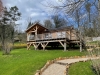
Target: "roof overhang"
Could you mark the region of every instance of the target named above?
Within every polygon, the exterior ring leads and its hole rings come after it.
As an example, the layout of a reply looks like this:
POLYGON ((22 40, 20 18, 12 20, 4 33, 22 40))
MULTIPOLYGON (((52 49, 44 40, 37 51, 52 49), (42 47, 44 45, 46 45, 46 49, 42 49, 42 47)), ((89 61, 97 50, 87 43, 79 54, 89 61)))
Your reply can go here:
POLYGON ((42 32, 45 30, 49 30, 48 29, 44 27, 44 26, 39 23, 36 23, 34 24, 26 30, 26 34, 27 33, 31 31, 35 31, 34 30, 37 26, 38 30, 37 28, 37 33, 42 32))

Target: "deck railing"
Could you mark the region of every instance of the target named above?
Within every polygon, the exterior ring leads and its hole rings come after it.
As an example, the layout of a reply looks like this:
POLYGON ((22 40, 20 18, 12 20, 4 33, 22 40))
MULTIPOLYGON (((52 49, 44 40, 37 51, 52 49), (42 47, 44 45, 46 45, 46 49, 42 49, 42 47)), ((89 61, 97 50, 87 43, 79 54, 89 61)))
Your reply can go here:
POLYGON ((78 38, 75 36, 71 36, 68 34, 64 32, 60 33, 61 32, 57 33, 50 33, 38 34, 37 36, 33 35, 35 36, 29 36, 32 37, 28 40, 41 40, 52 39, 63 38, 73 39, 71 40, 78 38), (71 37, 72 38, 70 38, 70 37, 71 37))

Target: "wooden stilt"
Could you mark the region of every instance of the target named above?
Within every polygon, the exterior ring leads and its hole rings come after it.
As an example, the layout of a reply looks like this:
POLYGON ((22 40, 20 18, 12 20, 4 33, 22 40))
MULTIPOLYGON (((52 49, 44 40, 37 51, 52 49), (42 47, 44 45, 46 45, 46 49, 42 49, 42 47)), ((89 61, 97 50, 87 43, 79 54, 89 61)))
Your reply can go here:
POLYGON ((33 43, 33 44, 35 48, 36 51, 37 49, 40 44, 41 43, 33 43))
POLYGON ((45 49, 45 48, 48 44, 48 42, 46 43, 41 43, 41 45, 43 48, 44 51, 45 49))
POLYGON ((64 47, 63 43, 60 41, 59 41, 62 46, 64 47))
POLYGON ((28 51, 29 44, 27 44, 27 49, 28 51))
POLYGON ((27 43, 27 50, 29 50, 29 49, 32 44, 33 43, 29 43, 28 45, 27 43))
POLYGON ((64 51, 66 51, 66 42, 64 42, 64 51))
POLYGON ((33 43, 35 50, 37 50, 37 47, 35 43, 33 43))
POLYGON ((64 44, 60 41, 59 41, 62 46, 64 47, 64 51, 66 51, 66 42, 64 42, 64 44))
POLYGON ((80 52, 82 52, 82 42, 80 40, 80 52))

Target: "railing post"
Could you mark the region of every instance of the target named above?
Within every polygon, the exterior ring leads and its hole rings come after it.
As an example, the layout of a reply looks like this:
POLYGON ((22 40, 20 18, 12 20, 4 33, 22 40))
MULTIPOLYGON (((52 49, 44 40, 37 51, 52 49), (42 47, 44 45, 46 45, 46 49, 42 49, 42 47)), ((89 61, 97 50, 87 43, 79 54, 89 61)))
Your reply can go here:
POLYGON ((28 38, 30 38, 30 34, 27 33, 27 41, 31 40, 28 38))

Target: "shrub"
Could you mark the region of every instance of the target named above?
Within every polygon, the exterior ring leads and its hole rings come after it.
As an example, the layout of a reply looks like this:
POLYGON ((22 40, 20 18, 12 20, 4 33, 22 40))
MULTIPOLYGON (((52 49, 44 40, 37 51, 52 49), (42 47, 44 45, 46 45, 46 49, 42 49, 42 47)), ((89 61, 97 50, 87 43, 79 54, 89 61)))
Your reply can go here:
MULTIPOLYGON (((96 42, 96 44, 94 41, 94 45, 96 45, 89 48, 91 49, 87 49, 88 51, 88 53, 89 57, 93 58, 94 56, 98 56, 99 58, 100 54, 100 42, 96 42)), ((96 75, 100 75, 100 57, 99 59, 91 60, 92 69, 93 71, 96 75)))
POLYGON ((27 44, 23 43, 16 43, 18 44, 15 43, 13 47, 15 49, 22 48, 26 48, 27 46, 27 44))
MULTIPOLYGON (((5 47, 6 49, 11 49, 13 47, 14 49, 25 48, 27 47, 27 44, 25 43, 15 43, 14 45, 10 43, 6 43, 5 47), (10 48, 10 47, 11 47, 11 48, 10 48)), ((0 51, 2 47, 0 43, 0 51)))
POLYGON ((93 71, 96 75, 100 75, 100 65, 95 65, 97 66, 92 65, 91 67, 93 71))
POLYGON ((3 47, 3 54, 5 55, 6 53, 6 55, 10 54, 11 48, 12 50, 13 44, 11 43, 6 41, 6 42, 3 47))

